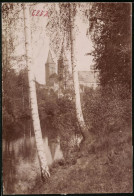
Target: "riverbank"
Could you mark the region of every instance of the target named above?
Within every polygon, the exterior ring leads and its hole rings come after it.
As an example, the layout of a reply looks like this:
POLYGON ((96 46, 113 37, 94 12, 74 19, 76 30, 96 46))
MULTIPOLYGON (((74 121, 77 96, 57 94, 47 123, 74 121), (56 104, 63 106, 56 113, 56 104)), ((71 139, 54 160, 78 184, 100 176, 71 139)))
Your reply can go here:
POLYGON ((4 180, 3 180, 5 189, 4 194, 31 194, 82 193, 123 193, 132 192, 132 143, 131 110, 131 99, 130 92, 123 88, 115 88, 114 90, 108 88, 94 91, 90 89, 82 96, 83 108, 83 113, 87 127, 93 126, 90 130, 90 136, 94 138, 87 142, 86 149, 80 151, 74 146, 74 142, 72 139, 74 134, 80 134, 79 128, 76 120, 74 104, 64 97, 64 98, 53 101, 45 102, 44 109, 47 113, 52 114, 50 119, 45 120, 49 126, 43 125, 41 122, 43 135, 48 137, 48 140, 44 140, 44 146, 50 168, 50 172, 51 176, 47 182, 41 182, 39 162, 35 142, 29 138, 23 138, 14 142, 12 141, 9 146, 5 144, 3 156, 3 172, 4 180), (60 142, 56 143, 58 134, 60 137, 60 142), (64 157, 65 160, 55 161, 60 158, 64 157))
POLYGON ((109 137, 104 139, 103 142, 96 139, 96 141, 90 148, 87 154, 78 158, 77 160, 72 163, 68 164, 57 164, 51 168, 51 176, 49 180, 45 183, 41 181, 40 177, 36 178, 35 185, 23 194, 53 194, 86 193, 128 193, 132 192, 132 142, 131 129, 127 127, 117 132, 110 132, 109 137))

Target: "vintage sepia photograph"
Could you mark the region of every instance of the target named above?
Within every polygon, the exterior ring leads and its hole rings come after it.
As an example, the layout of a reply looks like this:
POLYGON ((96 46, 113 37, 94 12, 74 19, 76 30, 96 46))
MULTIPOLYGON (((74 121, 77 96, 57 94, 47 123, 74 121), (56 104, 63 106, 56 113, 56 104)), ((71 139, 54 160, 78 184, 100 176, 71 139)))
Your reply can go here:
POLYGON ((132 134, 132 3, 124 2, 46 2, 22 2, 10 3, 6 2, 1 4, 2 30, 2 191, 3 195, 22 194, 26 195, 31 194, 65 194, 120 193, 133 193, 133 172, 132 161, 133 157, 132 134))

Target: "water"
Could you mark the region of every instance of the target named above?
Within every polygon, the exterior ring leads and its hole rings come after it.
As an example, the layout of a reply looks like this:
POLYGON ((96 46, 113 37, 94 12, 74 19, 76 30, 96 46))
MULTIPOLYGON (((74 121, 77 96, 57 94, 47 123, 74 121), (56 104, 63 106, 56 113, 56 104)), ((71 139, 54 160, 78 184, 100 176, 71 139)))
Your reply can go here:
MULTIPOLYGON (((13 141, 10 141, 10 143, 7 143, 4 139, 3 142, 3 178, 4 190, 4 194, 19 194, 24 193, 28 190, 27 189, 33 186, 34 186, 35 180, 40 174, 40 168, 38 158, 34 136, 29 137, 25 136, 13 141)), ((48 165, 50 165, 56 160, 63 158, 63 154, 60 148, 60 143, 58 139, 57 141, 57 137, 53 138, 51 138, 47 136, 43 136, 44 146, 48 163, 48 165)))

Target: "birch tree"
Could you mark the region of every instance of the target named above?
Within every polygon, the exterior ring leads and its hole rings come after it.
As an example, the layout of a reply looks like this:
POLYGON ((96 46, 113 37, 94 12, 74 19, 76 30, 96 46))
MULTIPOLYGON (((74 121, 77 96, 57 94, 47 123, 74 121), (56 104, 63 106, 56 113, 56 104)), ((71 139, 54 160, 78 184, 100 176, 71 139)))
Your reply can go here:
POLYGON ((84 141, 89 138, 89 132, 85 123, 82 110, 80 96, 80 90, 79 86, 78 71, 77 64, 75 56, 75 52, 76 46, 75 47, 76 41, 76 36, 75 32, 76 22, 76 15, 77 7, 76 9, 77 4, 75 3, 70 3, 70 40, 71 54, 71 58, 72 70, 74 86, 75 96, 75 102, 76 114, 77 118, 81 131, 83 137, 83 141, 84 141))
POLYGON ((32 71, 32 55, 31 38, 30 19, 29 11, 29 7, 27 4, 23 4, 24 18, 24 22, 25 38, 26 56, 26 61, 28 69, 28 78, 29 82, 30 98, 31 108, 33 124, 35 136, 36 143, 39 160, 41 169, 41 174, 43 181, 46 177, 50 177, 49 168, 47 163, 45 151, 43 143, 42 134, 41 129, 39 116, 38 109, 37 100, 35 83, 35 79, 34 75, 32 71))
MULTIPOLYGON (((74 84, 75 98, 75 102, 76 114, 78 122, 80 127, 81 133, 83 137, 82 143, 87 139, 89 138, 90 134, 86 125, 84 119, 82 111, 80 96, 79 83, 78 74, 77 61, 75 51, 76 45, 75 47, 76 41, 76 31, 77 27, 76 20, 76 15, 78 8, 84 9, 86 8, 82 5, 84 4, 72 3, 60 3, 59 6, 59 13, 56 13, 57 15, 56 19, 57 18, 59 18, 58 22, 56 24, 59 26, 56 28, 61 29, 61 34, 57 32, 57 33, 54 40, 54 38, 51 41, 53 47, 58 49, 60 42, 58 44, 55 40, 58 40, 59 36, 61 38, 60 40, 63 40, 63 34, 66 40, 65 45, 66 50, 69 50, 71 54, 71 61, 73 78, 74 84)), ((55 17, 53 17, 53 15, 50 15, 51 26, 49 23, 48 23, 50 35, 56 31, 57 31, 57 29, 53 29, 54 23, 55 25, 55 17)))

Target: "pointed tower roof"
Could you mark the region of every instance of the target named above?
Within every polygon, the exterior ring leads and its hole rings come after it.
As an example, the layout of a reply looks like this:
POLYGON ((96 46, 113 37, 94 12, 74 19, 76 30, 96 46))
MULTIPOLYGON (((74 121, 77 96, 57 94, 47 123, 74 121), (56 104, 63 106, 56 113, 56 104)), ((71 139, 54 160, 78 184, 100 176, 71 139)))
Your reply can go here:
POLYGON ((46 64, 49 63, 51 64, 54 63, 51 52, 50 53, 50 49, 48 53, 48 57, 46 63, 46 64))

